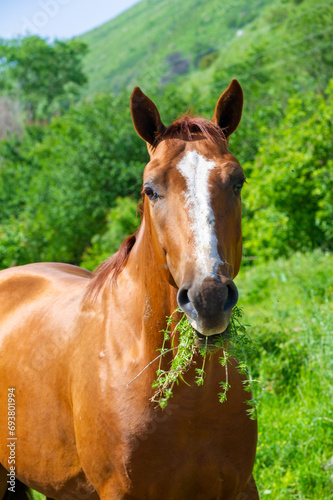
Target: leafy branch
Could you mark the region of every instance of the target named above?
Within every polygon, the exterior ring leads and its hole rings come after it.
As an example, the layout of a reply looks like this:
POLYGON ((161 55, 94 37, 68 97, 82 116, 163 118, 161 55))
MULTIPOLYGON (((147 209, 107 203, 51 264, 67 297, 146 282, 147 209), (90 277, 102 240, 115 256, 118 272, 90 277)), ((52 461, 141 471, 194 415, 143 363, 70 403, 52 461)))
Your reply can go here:
MULTIPOLYGON (((173 395, 174 384, 179 384, 180 380, 187 383, 184 379, 184 375, 191 366, 194 355, 198 353, 202 356, 203 360, 201 368, 195 368, 196 375, 195 381, 198 386, 204 385, 206 359, 211 350, 207 345, 208 337, 206 337, 205 347, 196 345, 197 335, 184 314, 174 329, 172 335, 171 328, 175 314, 182 311, 178 308, 167 320, 167 327, 163 332, 164 336, 159 358, 159 366, 156 373, 158 378, 152 383, 156 391, 151 400, 159 405, 163 410, 166 406, 168 401, 173 395), (162 359, 164 355, 173 350, 177 350, 168 370, 162 370, 162 359), (171 349, 165 347, 167 341, 171 341, 171 349), (177 331, 178 335, 178 346, 174 346, 177 331)), ((221 349, 223 354, 219 359, 220 364, 225 368, 225 381, 219 382, 222 390, 218 395, 219 401, 222 403, 227 400, 227 393, 230 388, 228 373, 228 365, 232 358, 236 358, 238 363, 237 367, 240 373, 245 374, 246 378, 243 382, 247 391, 251 392, 254 384, 259 382, 252 377, 248 361, 248 354, 254 350, 254 343, 249 336, 241 320, 243 313, 240 308, 234 307, 232 315, 226 334, 217 337, 214 348, 221 349)), ((247 402, 250 407, 248 411, 251 418, 256 418, 257 401, 252 398, 247 402)))

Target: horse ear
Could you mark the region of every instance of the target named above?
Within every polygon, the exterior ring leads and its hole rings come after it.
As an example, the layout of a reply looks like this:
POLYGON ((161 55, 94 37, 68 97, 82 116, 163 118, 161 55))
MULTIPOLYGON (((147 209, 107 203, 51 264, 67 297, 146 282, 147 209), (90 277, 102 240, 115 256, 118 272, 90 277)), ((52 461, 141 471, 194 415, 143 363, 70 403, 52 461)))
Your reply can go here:
POLYGON ((241 119, 243 104, 243 92, 239 82, 234 78, 227 89, 223 93, 218 100, 212 120, 215 124, 216 123, 224 132, 227 139, 237 128, 241 119))
POLYGON ((131 95, 130 104, 131 113, 134 127, 139 136, 152 146, 155 141, 156 135, 166 129, 161 120, 160 115, 154 103, 143 93, 139 87, 135 87, 131 95))

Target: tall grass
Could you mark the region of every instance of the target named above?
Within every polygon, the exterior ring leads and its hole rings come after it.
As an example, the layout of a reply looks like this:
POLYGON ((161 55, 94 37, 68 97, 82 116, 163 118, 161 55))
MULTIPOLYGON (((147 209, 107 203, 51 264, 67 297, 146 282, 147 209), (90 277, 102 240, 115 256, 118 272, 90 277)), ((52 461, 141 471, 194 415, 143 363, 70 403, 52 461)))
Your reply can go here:
POLYGON ((326 500, 333 499, 333 396, 333 255, 316 252, 305 254, 296 254, 291 258, 261 264, 243 272, 237 282, 240 293, 240 304, 244 309, 247 322, 251 325, 249 330, 258 345, 258 353, 251 359, 255 374, 267 389, 258 396, 260 400, 258 415, 259 436, 255 469, 255 476, 262 498, 277 500, 281 499, 326 500))

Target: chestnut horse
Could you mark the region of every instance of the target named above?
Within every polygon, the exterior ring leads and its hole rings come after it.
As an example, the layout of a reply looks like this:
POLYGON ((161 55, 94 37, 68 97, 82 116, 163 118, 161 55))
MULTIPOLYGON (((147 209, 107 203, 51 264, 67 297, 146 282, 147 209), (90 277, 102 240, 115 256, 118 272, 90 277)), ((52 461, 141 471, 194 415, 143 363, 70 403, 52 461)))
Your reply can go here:
MULTIPOLYGON (((219 363, 220 352, 212 353, 207 360, 204 386, 194 385, 196 360, 185 376, 186 382, 174 387, 174 395, 164 411, 151 402, 158 360, 151 364, 162 344, 166 320, 179 304, 198 333, 198 342, 214 343, 214 336, 225 331, 238 296, 233 280, 239 270, 242 251, 240 193, 245 177, 238 160, 228 151, 228 138, 238 125, 242 114, 243 94, 238 82, 234 79, 218 100, 212 121, 186 115, 168 127, 164 126, 154 103, 136 87, 131 95, 131 112, 136 131, 147 143, 150 161, 144 170, 142 220, 138 231, 123 242, 118 252, 99 267, 94 274, 75 266, 57 263, 37 263, 5 270, 0 273, 0 378, 1 390, 0 439, 0 483, 3 495, 15 475, 16 489, 25 485, 53 499, 78 499, 193 500, 197 499, 254 500, 259 498, 252 474, 257 440, 256 423, 248 417, 246 401, 249 397, 234 361, 229 366, 229 388, 227 401, 221 404, 218 399, 221 381, 225 380, 225 371, 219 363), (9 419, 7 408, 15 412, 16 421, 9 419), (148 365, 138 378, 134 378, 148 365)), ((174 353, 164 362, 165 369, 174 353)))

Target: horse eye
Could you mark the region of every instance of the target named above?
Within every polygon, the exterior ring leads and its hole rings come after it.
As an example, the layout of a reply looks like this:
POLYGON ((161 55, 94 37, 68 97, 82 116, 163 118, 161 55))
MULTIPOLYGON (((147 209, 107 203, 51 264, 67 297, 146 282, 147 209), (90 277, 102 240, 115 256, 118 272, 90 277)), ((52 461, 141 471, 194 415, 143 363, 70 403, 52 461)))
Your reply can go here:
POLYGON ((154 200, 158 198, 158 194, 152 189, 153 188, 147 187, 144 191, 146 195, 147 195, 150 200, 154 200))
POLYGON ((246 179, 244 179, 237 181, 237 182, 233 187, 234 192, 236 196, 240 195, 242 187, 243 187, 245 180, 246 179))

